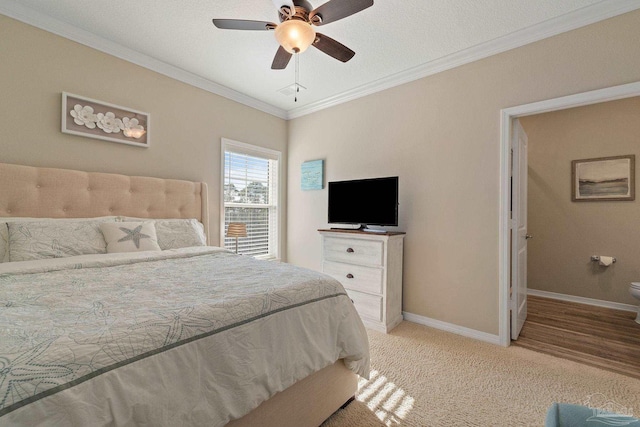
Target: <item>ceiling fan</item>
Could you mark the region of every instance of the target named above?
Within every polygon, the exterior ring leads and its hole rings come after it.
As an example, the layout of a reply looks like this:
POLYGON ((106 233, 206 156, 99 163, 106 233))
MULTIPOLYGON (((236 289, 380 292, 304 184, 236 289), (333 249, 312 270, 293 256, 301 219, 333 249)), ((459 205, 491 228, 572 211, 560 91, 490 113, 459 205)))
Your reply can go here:
POLYGON ((276 70, 285 69, 294 53, 302 53, 311 45, 330 56, 342 62, 347 62, 355 55, 354 51, 333 39, 315 31, 314 26, 322 26, 349 16, 365 9, 373 5, 374 0, 330 0, 314 10, 307 0, 272 0, 278 11, 280 24, 262 21, 227 19, 213 19, 213 23, 216 27, 221 29, 270 31, 274 30, 276 38, 280 45, 272 64, 271 68, 276 70))

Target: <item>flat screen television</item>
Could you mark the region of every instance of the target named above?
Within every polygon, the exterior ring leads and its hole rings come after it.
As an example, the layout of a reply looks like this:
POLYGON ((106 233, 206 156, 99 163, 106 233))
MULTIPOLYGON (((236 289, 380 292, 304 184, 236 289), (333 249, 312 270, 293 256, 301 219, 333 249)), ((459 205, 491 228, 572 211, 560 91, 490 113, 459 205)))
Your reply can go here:
POLYGON ((360 224, 361 228, 366 228, 367 225, 398 226, 398 176, 381 178, 328 182, 328 223, 333 224, 360 224))

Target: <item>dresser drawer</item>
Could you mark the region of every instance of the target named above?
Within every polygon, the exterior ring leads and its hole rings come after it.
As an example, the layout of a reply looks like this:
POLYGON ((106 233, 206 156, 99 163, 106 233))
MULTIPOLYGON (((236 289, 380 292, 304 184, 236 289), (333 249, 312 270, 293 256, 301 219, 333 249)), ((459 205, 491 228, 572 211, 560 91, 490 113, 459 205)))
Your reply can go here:
POLYGON ((383 266, 383 242, 352 239, 348 239, 329 237, 325 237, 324 242, 324 259, 333 261, 346 262, 354 264, 359 264, 377 266, 383 266))
POLYGON ((323 262, 323 272, 333 277, 342 283, 345 288, 354 290, 380 294, 383 294, 383 269, 378 267, 369 267, 329 261, 323 262))
POLYGON ((352 300, 357 311, 361 317, 376 321, 382 321, 382 297, 366 294, 360 292, 347 289, 347 293, 352 300))

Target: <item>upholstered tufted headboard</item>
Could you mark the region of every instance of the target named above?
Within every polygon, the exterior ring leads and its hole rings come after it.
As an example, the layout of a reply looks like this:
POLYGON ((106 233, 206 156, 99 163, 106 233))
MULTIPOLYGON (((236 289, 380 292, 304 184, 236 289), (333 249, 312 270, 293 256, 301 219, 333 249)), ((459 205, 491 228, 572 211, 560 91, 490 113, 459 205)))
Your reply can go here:
POLYGON ((206 183, 177 180, 80 171, 26 166, 0 163, 0 217, 82 218, 117 215, 146 218, 195 218, 202 222, 208 237, 208 208, 206 183))

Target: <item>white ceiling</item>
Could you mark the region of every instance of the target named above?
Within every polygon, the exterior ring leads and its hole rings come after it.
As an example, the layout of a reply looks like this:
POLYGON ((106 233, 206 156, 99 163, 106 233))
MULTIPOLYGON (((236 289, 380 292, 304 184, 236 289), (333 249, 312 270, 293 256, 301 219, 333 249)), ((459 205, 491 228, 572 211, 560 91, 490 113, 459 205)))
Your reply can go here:
MULTIPOLYGON (((271 0, 81 0, 0 0, 0 12, 171 76, 284 118, 294 117, 436 72, 635 9, 640 8, 639 0, 376 0, 373 6, 359 13, 316 29, 353 49, 357 55, 349 62, 344 64, 313 48, 300 55, 300 84, 307 88, 294 104, 293 96, 285 96, 277 91, 294 83, 294 60, 285 71, 270 70, 270 66, 278 46, 272 32, 219 30, 212 25, 211 18, 243 19, 279 22, 271 0)), ((315 8, 326 0, 311 0, 315 8)))

